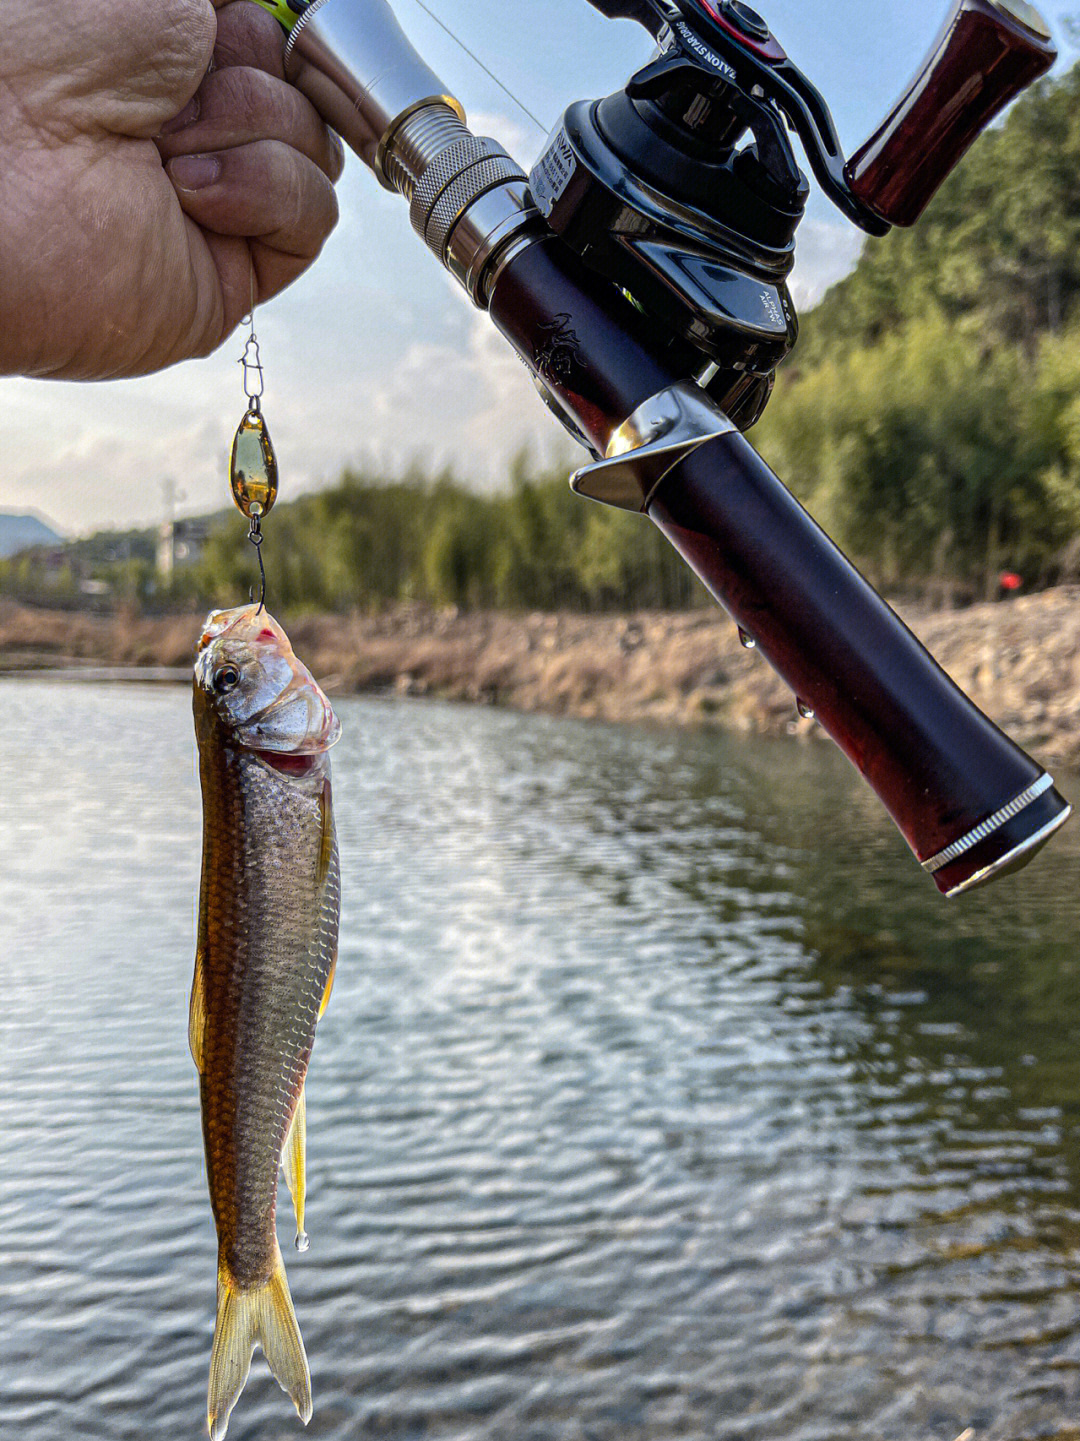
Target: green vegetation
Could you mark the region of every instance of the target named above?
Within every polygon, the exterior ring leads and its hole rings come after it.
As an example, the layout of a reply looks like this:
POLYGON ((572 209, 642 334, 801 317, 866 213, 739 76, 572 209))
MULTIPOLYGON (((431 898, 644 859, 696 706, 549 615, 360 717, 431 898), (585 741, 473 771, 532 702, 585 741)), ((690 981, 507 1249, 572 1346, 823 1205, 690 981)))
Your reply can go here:
MULTIPOLYGON (((564 469, 538 474, 519 461, 506 491, 484 495, 445 474, 432 482, 417 476, 393 482, 348 472, 337 486, 278 506, 267 524, 266 563, 274 604, 286 610, 377 610, 397 602, 413 600, 436 606, 609 610, 639 606, 680 609, 705 596, 702 588, 657 530, 643 519, 570 496, 564 469)), ((177 568, 168 587, 154 572, 148 534, 135 546, 107 551, 94 565, 58 552, 28 552, 0 565, 0 591, 33 602, 66 605, 86 602, 78 587, 87 577, 108 585, 113 600, 155 610, 239 603, 256 580, 256 561, 241 517, 232 510, 215 519, 199 559, 177 568)))
MULTIPOLYGON (((916 227, 868 243, 856 269, 805 318, 799 348, 785 367, 755 440, 770 463, 871 578, 883 587, 971 598, 994 593, 1001 570, 1018 570, 1028 588, 1080 574, 1080 73, 1080 67, 1058 80, 1039 85, 1013 108, 1005 124, 980 140, 916 227)), ((701 602, 705 593, 648 522, 568 496, 564 472, 535 473, 519 462, 505 491, 485 495, 450 476, 395 480, 348 472, 335 488, 279 506, 269 526, 267 557, 275 603, 289 609, 377 609, 405 600, 463 607, 612 609, 642 607, 679 608, 701 602)), ((199 560, 179 568, 167 588, 155 574, 152 534, 114 535, 0 562, 0 592, 57 604, 124 603, 155 607, 220 604, 247 593, 255 562, 237 514, 217 519, 199 560)))
POLYGON ((798 349, 779 377, 777 392, 754 439, 768 459, 825 526, 880 584, 918 588, 935 583, 970 596, 993 591, 1001 568, 1016 569, 1030 586, 1059 578, 1069 563, 1068 542, 1080 532, 1080 72, 1079 66, 1059 81, 1043 82, 1013 108, 1004 124, 979 141, 916 226, 868 243, 856 269, 806 317, 798 349))
POLYGON ((1080 529, 1080 327, 1041 339, 1030 361, 1018 346, 982 344, 936 310, 869 345, 853 347, 787 378, 755 438, 766 457, 826 529, 878 584, 891 589, 938 589, 969 597, 994 594, 1001 570, 1016 570, 1029 586, 1061 578, 1070 565, 1069 542, 1080 529))
MULTIPOLYGON (((377 609, 402 600, 463 607, 610 609, 640 605, 677 608, 687 605, 697 584, 657 531, 643 519, 575 499, 568 493, 565 472, 534 474, 519 463, 507 491, 484 495, 444 475, 431 483, 415 478, 388 484, 349 472, 335 489, 311 494, 277 510, 268 525, 267 559, 275 601, 286 609, 377 609)), ((205 600, 248 588, 253 576, 253 555, 235 515, 214 532, 199 563, 179 575, 179 582, 205 600)))

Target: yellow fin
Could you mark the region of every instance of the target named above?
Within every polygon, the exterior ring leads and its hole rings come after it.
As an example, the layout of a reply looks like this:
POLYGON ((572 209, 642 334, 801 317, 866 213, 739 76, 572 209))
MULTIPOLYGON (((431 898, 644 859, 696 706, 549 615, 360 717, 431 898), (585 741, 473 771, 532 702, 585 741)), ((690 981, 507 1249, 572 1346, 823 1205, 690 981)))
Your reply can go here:
POLYGON ((261 1344, 269 1366, 280 1386, 290 1395, 305 1426, 312 1413, 310 1378, 306 1355, 291 1300, 283 1263, 278 1253, 273 1274, 265 1286, 256 1290, 239 1290, 224 1264, 219 1265, 217 1316, 210 1368, 207 1410, 210 1441, 219 1441, 225 1437, 230 1414, 246 1382, 255 1345, 261 1344))
MULTIPOLYGON (((320 802, 322 817, 322 835, 316 880, 321 891, 332 879, 333 892, 324 892, 322 902, 324 909, 331 904, 336 912, 338 888, 336 857, 336 838, 333 820, 331 787, 328 779, 324 784, 320 802)), ((321 1020, 328 1006, 333 986, 337 960, 336 933, 335 927, 334 951, 318 1012, 317 1020, 321 1020)))
POLYGON ((198 951, 196 957, 195 968, 189 1007, 189 1046, 193 1060, 200 1074, 202 1070, 203 1054, 203 1044, 206 1020, 205 989, 202 952, 198 951))
POLYGON ((309 1242, 304 1226, 306 1183, 306 1112, 305 1093, 302 1088, 282 1154, 282 1159, 287 1184, 292 1197, 296 1216, 296 1249, 302 1252, 307 1250, 309 1242))
POLYGON ((324 783, 320 799, 322 830, 316 877, 317 886, 321 889, 325 883, 329 874, 336 846, 336 838, 333 817, 331 784, 328 778, 324 783))
POLYGON ((326 1010, 329 1003, 333 986, 336 971, 337 957, 335 953, 328 975, 325 988, 318 1012, 318 1020, 321 1020, 326 1010))

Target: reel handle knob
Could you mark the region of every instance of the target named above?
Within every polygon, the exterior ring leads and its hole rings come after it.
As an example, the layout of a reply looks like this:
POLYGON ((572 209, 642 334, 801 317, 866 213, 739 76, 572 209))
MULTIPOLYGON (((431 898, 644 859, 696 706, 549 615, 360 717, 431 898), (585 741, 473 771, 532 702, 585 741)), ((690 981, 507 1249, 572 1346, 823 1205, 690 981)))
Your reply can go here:
POLYGON ((888 223, 910 227, 977 136, 1006 104, 1051 66, 1058 55, 1047 23, 1027 0, 957 0, 918 74, 886 120, 848 162, 844 175, 855 197, 888 223))

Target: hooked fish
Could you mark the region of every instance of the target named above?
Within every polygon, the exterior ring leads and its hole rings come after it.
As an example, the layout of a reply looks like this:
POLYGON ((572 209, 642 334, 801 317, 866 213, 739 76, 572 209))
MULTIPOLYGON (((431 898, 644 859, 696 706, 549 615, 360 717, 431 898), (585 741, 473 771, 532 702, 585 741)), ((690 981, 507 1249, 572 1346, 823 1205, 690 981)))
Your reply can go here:
POLYGON ((294 653, 283 628, 262 609, 250 605, 210 614, 201 638, 194 674, 194 711, 204 812, 204 837, 195 972, 190 1004, 189 1040, 200 1083, 208 1183, 219 1243, 217 1305, 207 1404, 210 1437, 219 1441, 248 1375, 255 1344, 261 1344, 270 1369, 306 1424, 312 1409, 309 1370, 277 1240, 276 1209, 279 1168, 283 1166, 296 1211, 298 1249, 307 1249, 304 1225, 306 1143, 304 1085, 316 1027, 329 999, 336 960, 339 907, 339 870, 332 807, 328 752, 341 728, 322 690, 294 653))

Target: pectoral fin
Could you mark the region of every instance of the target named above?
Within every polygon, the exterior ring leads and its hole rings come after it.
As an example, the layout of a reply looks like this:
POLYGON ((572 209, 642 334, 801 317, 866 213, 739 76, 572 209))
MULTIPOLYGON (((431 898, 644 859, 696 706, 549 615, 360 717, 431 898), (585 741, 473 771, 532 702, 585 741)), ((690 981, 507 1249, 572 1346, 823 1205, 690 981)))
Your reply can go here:
POLYGON ((201 1074, 203 1067, 203 1047, 206 1018, 205 989, 203 958, 200 950, 197 954, 189 1006, 189 1048, 195 1064, 201 1074))
POLYGON ((324 992, 318 1013, 318 1020, 321 1020, 328 1006, 333 986, 336 969, 337 958, 336 953, 331 964, 324 992))
POLYGON ((328 778, 324 783, 320 799, 322 830, 320 849, 317 864, 316 882, 320 889, 325 885, 336 850, 336 837, 333 816, 331 784, 328 778))
POLYGON ((304 1228, 305 1197, 306 1191, 306 1111, 305 1094, 302 1089, 282 1154, 282 1162, 288 1187, 293 1200, 297 1228, 295 1242, 297 1250, 304 1251, 308 1248, 309 1240, 304 1228))

